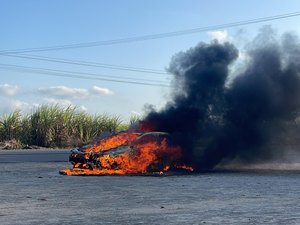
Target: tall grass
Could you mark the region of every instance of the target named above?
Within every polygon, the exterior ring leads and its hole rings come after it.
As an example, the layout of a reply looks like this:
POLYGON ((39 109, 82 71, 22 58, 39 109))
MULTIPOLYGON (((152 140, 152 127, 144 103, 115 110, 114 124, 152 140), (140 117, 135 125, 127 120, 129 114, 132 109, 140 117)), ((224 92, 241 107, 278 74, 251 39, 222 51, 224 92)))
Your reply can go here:
POLYGON ((1 120, 0 121, 0 139, 1 141, 8 140, 16 139, 20 134, 21 127, 21 115, 20 111, 16 111, 12 113, 4 116, 5 117, 1 120))
POLYGON ((60 107, 57 105, 43 105, 30 113, 25 115, 22 115, 19 110, 4 116, 0 120, 0 142, 6 141, 15 140, 25 145, 35 145, 45 147, 68 147, 80 145, 88 143, 93 139, 105 132, 109 132, 114 133, 128 128, 128 124, 124 123, 119 116, 103 114, 98 114, 92 115, 88 113, 79 111, 74 107, 71 106, 67 107, 60 107))

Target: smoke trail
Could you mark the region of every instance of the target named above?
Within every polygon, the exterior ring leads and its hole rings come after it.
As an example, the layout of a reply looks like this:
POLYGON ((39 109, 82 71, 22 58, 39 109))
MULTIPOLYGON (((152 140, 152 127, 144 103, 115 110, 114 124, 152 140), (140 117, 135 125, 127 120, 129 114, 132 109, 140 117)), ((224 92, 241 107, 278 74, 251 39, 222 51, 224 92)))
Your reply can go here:
POLYGON ((249 55, 249 61, 242 73, 238 74, 228 86, 229 66, 238 58, 238 51, 235 46, 229 43, 222 44, 215 41, 209 44, 202 43, 184 52, 180 52, 172 58, 169 70, 174 76, 172 98, 161 111, 152 110, 147 116, 143 122, 152 126, 154 130, 168 132, 172 135, 176 143, 181 146, 184 152, 184 162, 192 164, 198 170, 210 169, 223 161, 237 158, 248 161, 270 157, 273 152, 268 146, 275 132, 279 130, 299 117, 300 109, 300 57, 300 47, 297 37, 290 34, 284 35, 279 42, 270 34, 263 32, 256 38, 247 54, 249 55))

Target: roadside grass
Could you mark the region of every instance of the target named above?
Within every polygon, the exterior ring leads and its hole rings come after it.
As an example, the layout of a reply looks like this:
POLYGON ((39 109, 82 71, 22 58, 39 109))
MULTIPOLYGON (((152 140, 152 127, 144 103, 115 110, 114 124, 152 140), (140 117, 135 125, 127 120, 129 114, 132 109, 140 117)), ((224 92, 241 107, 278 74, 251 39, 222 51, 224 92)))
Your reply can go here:
POLYGON ((132 122, 132 119, 127 123, 123 121, 118 115, 98 114, 91 114, 77 110, 77 108, 72 106, 66 107, 61 107, 57 105, 42 105, 30 113, 23 115, 17 110, 0 118, 0 142, 12 141, 14 143, 19 143, 20 146, 35 146, 55 148, 55 147, 64 148, 77 146, 89 143, 96 137, 101 135, 104 132, 115 133, 119 131, 128 129, 128 128, 132 122))

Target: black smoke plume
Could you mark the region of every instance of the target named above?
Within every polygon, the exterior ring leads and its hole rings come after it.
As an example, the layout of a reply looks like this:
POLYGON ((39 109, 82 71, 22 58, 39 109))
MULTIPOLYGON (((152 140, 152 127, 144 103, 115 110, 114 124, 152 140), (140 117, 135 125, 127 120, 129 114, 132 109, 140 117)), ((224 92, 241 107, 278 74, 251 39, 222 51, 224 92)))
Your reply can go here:
POLYGON ((177 144, 181 146, 184 152, 184 162, 190 164, 198 170, 211 169, 220 163, 228 160, 237 159, 249 161, 271 157, 273 153, 270 143, 278 134, 283 132, 287 124, 293 124, 300 114, 300 45, 297 38, 290 34, 286 34, 278 40, 270 34, 261 33, 248 48, 247 57, 247 62, 242 71, 229 80, 231 74, 230 69, 238 57, 239 51, 233 44, 214 41, 209 44, 201 43, 185 52, 180 52, 172 58, 168 71, 174 75, 172 97, 161 111, 152 110, 146 117, 144 121, 154 127, 156 131, 162 131, 170 133, 177 144))

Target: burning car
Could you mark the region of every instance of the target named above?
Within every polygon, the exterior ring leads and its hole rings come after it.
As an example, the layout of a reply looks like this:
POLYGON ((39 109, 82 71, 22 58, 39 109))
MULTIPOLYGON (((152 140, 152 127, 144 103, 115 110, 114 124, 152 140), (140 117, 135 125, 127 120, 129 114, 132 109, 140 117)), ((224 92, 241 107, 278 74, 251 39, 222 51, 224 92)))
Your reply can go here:
POLYGON ((69 159, 74 168, 61 171, 62 174, 71 175, 112 175, 131 174, 162 173, 169 170, 181 168, 191 170, 192 168, 179 164, 182 156, 180 148, 172 143, 171 137, 168 133, 160 132, 148 132, 144 133, 132 132, 126 132, 124 131, 107 137, 101 138, 89 145, 73 149, 70 154, 69 159))

